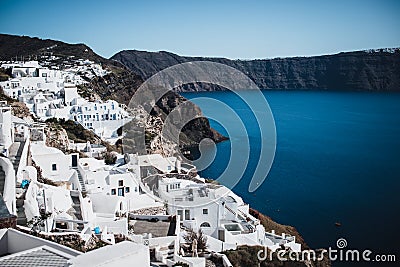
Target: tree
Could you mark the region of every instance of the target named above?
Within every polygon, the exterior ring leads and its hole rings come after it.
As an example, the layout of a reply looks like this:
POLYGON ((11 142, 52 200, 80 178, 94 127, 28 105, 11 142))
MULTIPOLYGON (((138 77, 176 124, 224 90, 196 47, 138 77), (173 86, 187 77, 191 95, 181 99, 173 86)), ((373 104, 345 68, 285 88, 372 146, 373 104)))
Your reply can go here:
POLYGON ((105 152, 104 156, 104 160, 107 165, 111 165, 116 163, 117 157, 115 154, 109 152, 105 152))
MULTIPOLYGON (((184 237, 185 242, 191 245, 192 245, 194 240, 198 241, 197 242, 197 251, 201 251, 202 252, 207 249, 207 237, 206 237, 201 229, 196 233, 193 229, 189 229, 184 237)), ((190 246, 189 249, 192 253, 192 246, 190 246)))
POLYGON ((41 215, 39 216, 35 216, 35 217, 26 223, 28 224, 26 225, 31 226, 31 232, 37 234, 39 234, 41 230, 41 227, 44 227, 45 223, 45 222, 51 215, 50 211, 45 213, 41 213, 41 215))

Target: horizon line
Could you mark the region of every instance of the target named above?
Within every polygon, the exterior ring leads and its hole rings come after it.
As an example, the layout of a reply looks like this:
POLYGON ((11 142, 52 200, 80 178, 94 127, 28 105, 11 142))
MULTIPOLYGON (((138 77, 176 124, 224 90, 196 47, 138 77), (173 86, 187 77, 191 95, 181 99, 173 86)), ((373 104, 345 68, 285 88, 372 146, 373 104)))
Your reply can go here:
POLYGON ((95 48, 84 42, 70 42, 60 39, 47 38, 36 36, 14 34, 8 33, 0 33, 0 34, 21 37, 37 38, 43 40, 49 40, 61 42, 72 45, 80 45, 80 44, 88 46, 93 52, 102 57, 106 59, 110 59, 117 54, 124 51, 133 51, 153 53, 163 53, 161 52, 169 53, 177 55, 181 57, 191 57, 214 58, 218 58, 231 60, 236 61, 268 60, 278 59, 293 58, 308 58, 315 57, 336 55, 342 53, 361 52, 371 50, 380 50, 391 49, 400 50, 400 44, 395 46, 378 47, 370 48, 360 48, 348 50, 340 50, 318 54, 311 54, 293 55, 281 56, 267 57, 245 58, 236 58, 213 55, 212 56, 196 55, 186 55, 175 52, 170 51, 161 49, 162 50, 145 50, 134 48, 124 48, 114 53, 109 57, 104 56, 100 53, 96 52, 95 48))

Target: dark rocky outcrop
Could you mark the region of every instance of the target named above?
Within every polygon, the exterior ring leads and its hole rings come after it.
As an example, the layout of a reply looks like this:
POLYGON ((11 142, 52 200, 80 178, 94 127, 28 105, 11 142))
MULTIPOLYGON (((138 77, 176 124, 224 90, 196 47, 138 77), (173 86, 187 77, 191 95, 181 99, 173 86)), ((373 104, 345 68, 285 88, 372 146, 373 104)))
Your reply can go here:
MULTIPOLYGON (((348 52, 331 55, 308 57, 280 58, 256 60, 231 60, 223 58, 185 57, 164 51, 158 52, 148 52, 133 50, 120 51, 111 58, 120 62, 145 79, 166 68, 177 64, 192 61, 200 61, 204 60, 226 64, 239 70, 248 75, 261 89, 307 89, 340 90, 363 90, 386 91, 400 91, 400 49, 380 49, 376 50, 348 52)), ((181 87, 180 91, 195 91, 222 90, 220 87, 198 84, 181 87)))
POLYGON ((59 41, 47 39, 42 39, 35 37, 0 34, 0 60, 15 60, 16 58, 19 60, 35 60, 39 56, 45 54, 61 55, 66 57, 71 56, 79 58, 89 59, 98 62, 106 62, 108 60, 98 55, 90 48, 84 44, 70 44, 59 41))

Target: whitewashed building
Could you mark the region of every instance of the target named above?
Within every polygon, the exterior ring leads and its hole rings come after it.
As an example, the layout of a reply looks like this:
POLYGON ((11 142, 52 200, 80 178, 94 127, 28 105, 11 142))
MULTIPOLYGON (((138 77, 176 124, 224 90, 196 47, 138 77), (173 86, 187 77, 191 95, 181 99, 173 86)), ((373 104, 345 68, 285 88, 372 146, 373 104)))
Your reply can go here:
POLYGON ((40 66, 37 61, 33 61, 10 64, 2 64, 3 67, 8 67, 12 68, 13 78, 7 81, 0 82, 0 86, 7 95, 24 102, 33 114, 43 121, 50 118, 56 118, 75 121, 79 123, 87 129, 92 130, 95 134, 104 139, 108 139, 114 142, 118 139, 117 129, 131 120, 126 111, 126 106, 113 100, 90 102, 79 95, 77 86, 86 82, 81 75, 87 79, 91 79, 95 76, 101 76, 105 75, 109 72, 105 70, 98 64, 87 60, 76 60, 74 65, 63 70, 51 69, 40 66))

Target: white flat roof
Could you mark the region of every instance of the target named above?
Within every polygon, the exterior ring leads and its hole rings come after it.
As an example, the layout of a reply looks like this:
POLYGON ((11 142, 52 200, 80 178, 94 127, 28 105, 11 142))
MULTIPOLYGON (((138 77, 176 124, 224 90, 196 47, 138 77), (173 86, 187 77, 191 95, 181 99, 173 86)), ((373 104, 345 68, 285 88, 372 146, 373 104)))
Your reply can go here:
POLYGON ((164 162, 167 160, 161 156, 163 155, 157 154, 149 154, 147 155, 142 155, 138 156, 138 159, 139 165, 144 166, 150 166, 155 164, 156 163, 164 162))
POLYGON ((160 207, 164 207, 164 203, 158 202, 155 201, 155 198, 147 194, 142 194, 135 197, 134 202, 132 202, 129 206, 130 211, 135 210, 146 208, 160 207))
POLYGON ((105 167, 107 166, 109 166, 104 163, 104 160, 100 160, 93 158, 80 158, 79 161, 83 166, 88 167, 90 171, 94 171, 105 167))
POLYGON ((23 119, 17 117, 13 115, 12 116, 12 122, 14 123, 21 124, 30 125, 30 123, 29 123, 23 119))
POLYGON ((135 262, 134 258, 136 257, 139 259, 143 258, 143 253, 148 254, 149 248, 143 245, 134 243, 130 241, 124 241, 113 245, 106 246, 89 252, 88 252, 68 261, 74 266, 100 266, 109 264, 119 259, 128 258, 126 257, 132 258, 132 264, 135 266, 143 266, 141 262, 135 262))
POLYGON ((93 210, 96 213, 115 214, 116 209, 120 202, 123 201, 123 197, 116 196, 106 195, 102 193, 92 193, 94 194, 89 194, 90 199, 92 200, 93 210))
POLYGON ((37 143, 31 143, 31 154, 34 155, 45 155, 49 154, 58 155, 63 155, 64 157, 64 153, 60 150, 56 148, 52 147, 49 147, 43 144, 37 143))

